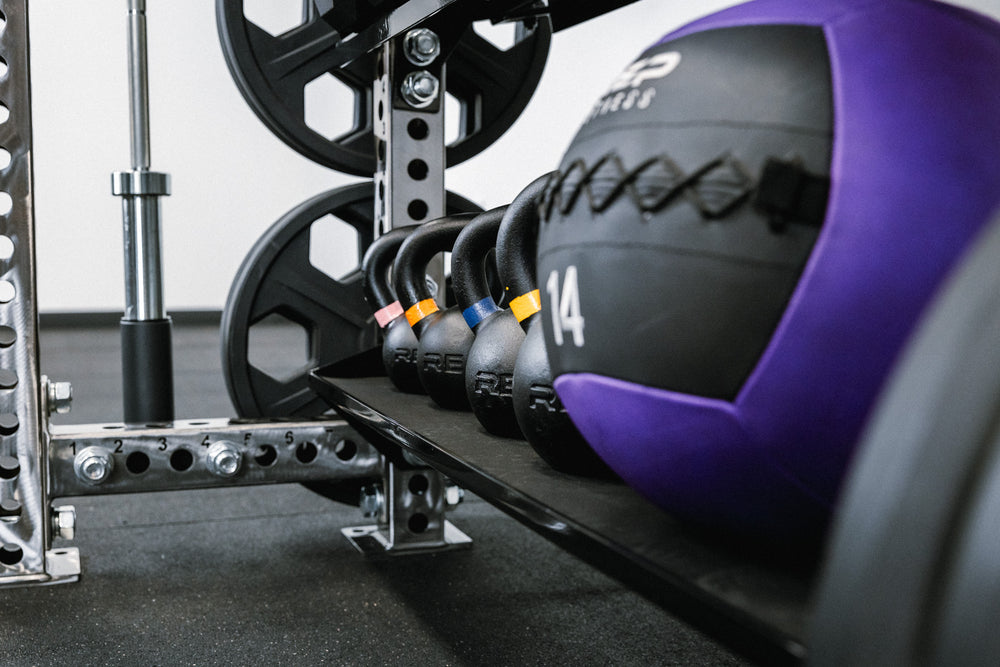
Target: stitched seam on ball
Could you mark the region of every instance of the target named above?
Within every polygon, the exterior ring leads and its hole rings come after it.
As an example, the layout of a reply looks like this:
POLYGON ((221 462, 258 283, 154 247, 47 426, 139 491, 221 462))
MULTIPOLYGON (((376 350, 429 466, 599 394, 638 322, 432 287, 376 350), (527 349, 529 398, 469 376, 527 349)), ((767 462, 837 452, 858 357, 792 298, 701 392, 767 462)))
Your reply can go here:
POLYGON ((563 171, 555 171, 546 188, 540 206, 540 215, 543 222, 548 222, 556 209, 562 216, 571 212, 579 200, 584 200, 592 213, 601 213, 623 197, 629 199, 640 214, 656 212, 682 197, 694 206, 703 219, 719 218, 728 214, 744 202, 756 187, 756 182, 746 167, 727 152, 689 172, 685 171, 665 153, 649 158, 632 168, 627 167, 617 152, 611 151, 590 165, 582 158, 575 160, 563 171))

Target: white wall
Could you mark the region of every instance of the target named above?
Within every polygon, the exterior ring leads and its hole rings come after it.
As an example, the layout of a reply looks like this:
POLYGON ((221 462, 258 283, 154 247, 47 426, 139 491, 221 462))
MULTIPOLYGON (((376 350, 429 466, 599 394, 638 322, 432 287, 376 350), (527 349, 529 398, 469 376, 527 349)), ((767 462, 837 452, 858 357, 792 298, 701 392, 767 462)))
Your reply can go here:
MULTIPOLYGON (((359 180, 315 165, 284 145, 258 121, 233 84, 219 48, 212 0, 151 0, 148 4, 152 151, 152 168, 172 174, 173 195, 161 200, 167 310, 222 307, 235 271, 255 239, 284 212, 311 196, 332 187, 359 180)), ((123 302, 120 200, 110 194, 110 172, 129 168, 125 0, 79 3, 66 0, 32 0, 30 7, 39 305, 42 311, 122 310, 123 302)), ((732 5, 739 0, 704 0, 697 2, 646 0, 555 35, 544 77, 525 113, 504 137, 477 157, 447 172, 447 187, 487 207, 506 203, 535 176, 554 168, 583 117, 611 79, 644 48, 667 31, 701 15, 732 5)), ((1000 0, 976 0, 963 3, 1000 17, 1000 0)), ((298 6, 300 0, 281 0, 298 6)))

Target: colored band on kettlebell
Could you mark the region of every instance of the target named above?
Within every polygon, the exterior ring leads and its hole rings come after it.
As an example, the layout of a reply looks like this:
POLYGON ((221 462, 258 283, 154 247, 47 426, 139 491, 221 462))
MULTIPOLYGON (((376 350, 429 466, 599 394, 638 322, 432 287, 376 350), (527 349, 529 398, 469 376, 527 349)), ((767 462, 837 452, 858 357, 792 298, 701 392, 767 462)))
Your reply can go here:
POLYGON ((427 298, 415 304, 405 311, 406 318, 411 327, 415 326, 416 324, 429 315, 439 310, 438 306, 433 298, 427 298))
POLYGON ((532 291, 515 298, 510 301, 510 308, 519 323, 541 310, 540 297, 540 290, 536 289, 532 291))
POLYGON ((393 320, 404 313, 403 309, 398 300, 380 309, 374 313, 374 317, 380 328, 384 328, 393 320))
POLYGON ((485 298, 463 310, 463 317, 470 328, 474 328, 483 320, 491 314, 501 311, 490 296, 485 298))

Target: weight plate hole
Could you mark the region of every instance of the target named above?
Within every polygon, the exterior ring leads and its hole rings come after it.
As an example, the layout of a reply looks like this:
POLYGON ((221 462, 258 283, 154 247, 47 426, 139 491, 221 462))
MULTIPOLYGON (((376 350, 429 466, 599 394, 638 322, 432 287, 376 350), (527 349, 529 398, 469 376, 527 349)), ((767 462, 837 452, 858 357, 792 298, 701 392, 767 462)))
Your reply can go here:
POLYGON ((308 333, 304 327, 276 313, 272 313, 250 327, 247 342, 247 359, 251 365, 280 382, 292 379, 309 367, 310 355, 308 333))
POLYGON ((192 453, 186 449, 181 448, 176 450, 170 455, 169 462, 172 469, 181 472, 185 471, 191 468, 194 462, 194 458, 192 453))
POLYGON ((318 454, 318 449, 315 444, 307 441, 299 444, 295 450, 295 456, 298 461, 304 464, 312 463, 316 458, 318 454))
POLYGON ((410 137, 416 140, 422 140, 427 138, 429 134, 429 126, 423 119, 412 119, 407 125, 407 131, 410 137))
POLYGON ((271 0, 243 0, 243 13, 245 18, 273 36, 278 36, 302 24, 303 20, 303 12, 300 4, 275 2, 271 0))
POLYGON ((419 534, 424 532, 427 530, 429 523, 427 516, 421 513, 414 513, 408 520, 407 524, 409 529, 412 533, 419 534))
POLYGON ((409 479, 408 486, 409 491, 414 495, 421 496, 425 494, 429 487, 429 479, 424 475, 420 474, 416 474, 409 479))
POLYGON ((472 28, 477 34, 501 51, 507 51, 515 45, 517 41, 516 36, 517 25, 512 22, 499 23, 495 24, 488 20, 473 21, 472 28))
POLYGON ((336 443, 334 450, 335 453, 338 458, 343 461, 350 461, 358 454, 358 446, 354 441, 347 439, 343 439, 336 443))
POLYGON ((277 459, 277 452, 274 446, 267 444, 257 446, 253 458, 257 464, 263 467, 268 467, 274 464, 277 459))
POLYGON ((309 260, 311 265, 335 280, 340 281, 358 267, 361 259, 359 249, 359 234, 356 228, 331 214, 327 215, 311 223, 309 234, 309 260))
POLYGON ((149 457, 143 452, 136 451, 129 454, 126 458, 126 467, 128 471, 134 474, 142 474, 148 470, 150 463, 149 457))
POLYGON ((423 200, 415 199, 410 202, 407 207, 407 213, 412 220, 419 221, 424 219, 427 215, 429 210, 427 205, 423 200))
POLYGON ((325 73, 304 86, 304 119, 306 126, 329 140, 348 134, 355 129, 353 113, 344 114, 343 109, 353 109, 356 105, 356 99, 359 93, 329 73, 325 73))
POLYGON ((426 162, 420 159, 414 159, 409 162, 407 166, 408 175, 414 180, 420 181, 425 180, 429 172, 429 168, 426 162))

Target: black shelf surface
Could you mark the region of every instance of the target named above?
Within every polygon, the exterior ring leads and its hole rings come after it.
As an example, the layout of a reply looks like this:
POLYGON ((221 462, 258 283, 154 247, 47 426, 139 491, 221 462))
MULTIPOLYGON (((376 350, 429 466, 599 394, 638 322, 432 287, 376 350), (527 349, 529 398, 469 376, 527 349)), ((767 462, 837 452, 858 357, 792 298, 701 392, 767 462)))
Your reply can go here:
POLYGON ((385 377, 336 377, 344 368, 334 366, 312 372, 312 387, 357 430, 390 457, 403 448, 568 551, 619 580, 718 641, 762 664, 800 664, 806 655, 803 640, 817 558, 811 555, 791 555, 719 540, 685 528, 617 480, 590 479, 564 474, 549 468, 525 442, 488 435, 471 414, 440 409, 427 397, 398 392, 385 377))

